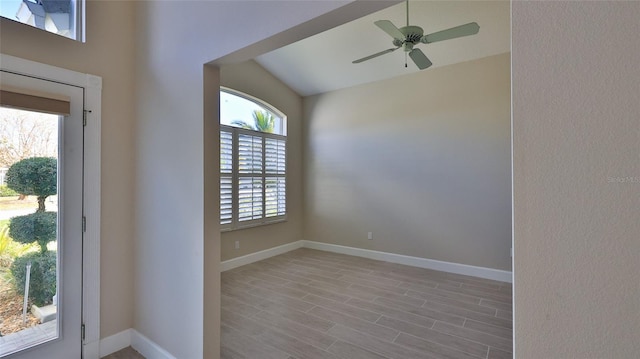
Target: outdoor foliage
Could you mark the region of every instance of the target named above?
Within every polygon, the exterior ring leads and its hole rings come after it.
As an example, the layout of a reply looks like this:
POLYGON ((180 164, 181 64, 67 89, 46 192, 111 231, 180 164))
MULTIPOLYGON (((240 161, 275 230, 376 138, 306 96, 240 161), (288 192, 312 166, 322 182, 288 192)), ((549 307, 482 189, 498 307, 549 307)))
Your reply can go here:
POLYGON ((58 116, 49 114, 39 113, 3 107, 0 110, 0 167, 8 167, 12 164, 24 158, 53 156, 57 153, 58 139, 58 116))
POLYGON ((0 271, 4 271, 5 269, 9 268, 15 258, 31 250, 36 248, 32 245, 24 245, 13 241, 9 234, 9 229, 6 225, 1 227, 0 232, 0 271))
POLYGON ((17 242, 25 244, 34 243, 38 243, 42 253, 47 252, 47 243, 56 239, 57 223, 57 212, 37 212, 32 214, 21 216, 12 217, 9 226, 9 236, 17 242))
POLYGON ((9 188, 21 194, 38 196, 38 207, 35 213, 10 218, 8 235, 15 241, 24 244, 37 243, 40 247, 40 251, 28 253, 16 258, 10 268, 18 292, 24 291, 27 264, 32 263, 29 290, 29 297, 35 304, 40 306, 50 303, 56 291, 56 252, 47 252, 47 243, 56 239, 57 223, 57 212, 45 212, 45 199, 49 196, 57 193, 57 158, 45 157, 32 157, 15 162, 7 171, 5 179, 9 188))
POLYGON ((44 203, 46 197, 57 194, 57 159, 50 157, 31 157, 19 161, 13 164, 7 171, 5 180, 9 188, 21 194, 37 196, 39 205, 38 212, 44 212, 45 208, 44 203))
POLYGON ((9 267, 13 261, 13 256, 9 253, 11 244, 11 239, 8 234, 8 227, 4 226, 0 231, 0 269, 3 269, 9 267))
POLYGON ((275 123, 275 118, 269 111, 264 111, 254 110, 252 114, 254 122, 254 124, 249 124, 244 121, 236 120, 231 123, 235 125, 247 129, 261 132, 270 133, 274 133, 275 123))
POLYGON ((17 196, 20 194, 15 191, 9 188, 8 186, 4 185, 0 185, 0 197, 10 197, 17 196))
POLYGON ((11 267, 11 272, 15 280, 16 289, 19 293, 23 293, 25 284, 26 274, 26 266, 31 261, 31 270, 29 292, 29 297, 35 305, 40 306, 52 303, 52 299, 56 292, 56 260, 56 252, 47 252, 43 253, 35 252, 16 258, 11 267))

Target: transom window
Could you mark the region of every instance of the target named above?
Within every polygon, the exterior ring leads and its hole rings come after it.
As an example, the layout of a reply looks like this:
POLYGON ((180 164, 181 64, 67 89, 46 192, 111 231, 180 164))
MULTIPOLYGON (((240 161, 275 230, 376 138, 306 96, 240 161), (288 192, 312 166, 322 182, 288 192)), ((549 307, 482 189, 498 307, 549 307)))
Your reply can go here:
POLYGON ((226 88, 221 88, 220 96, 220 221, 222 230, 232 230, 286 220, 286 116, 271 106, 248 95, 226 88))
POLYGON ((83 32, 84 24, 84 10, 85 0, 0 0, 0 16, 69 38, 84 42, 84 36, 83 32))

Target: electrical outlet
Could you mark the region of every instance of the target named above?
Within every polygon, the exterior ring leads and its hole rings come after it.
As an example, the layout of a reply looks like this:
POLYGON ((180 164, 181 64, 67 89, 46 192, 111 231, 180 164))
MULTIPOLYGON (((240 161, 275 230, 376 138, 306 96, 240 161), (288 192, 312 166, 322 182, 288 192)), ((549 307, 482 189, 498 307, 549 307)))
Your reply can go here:
POLYGON ((240 242, 241 241, 237 240, 235 242, 235 248, 236 250, 240 248, 240 242))
POLYGON ((373 239, 372 232, 368 232, 367 237, 370 241, 371 240, 373 239))

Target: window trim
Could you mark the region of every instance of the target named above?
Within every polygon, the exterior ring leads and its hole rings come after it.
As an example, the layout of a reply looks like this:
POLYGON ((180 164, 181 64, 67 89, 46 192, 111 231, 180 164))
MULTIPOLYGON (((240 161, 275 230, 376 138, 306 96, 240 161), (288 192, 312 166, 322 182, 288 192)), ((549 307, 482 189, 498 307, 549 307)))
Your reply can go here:
POLYGON ((0 70, 29 77, 33 77, 77 87, 84 88, 84 106, 87 110, 91 110, 84 131, 84 175, 83 214, 88 224, 83 237, 82 316, 85 327, 85 337, 81 344, 83 357, 89 359, 97 359, 99 355, 100 329, 100 285, 101 197, 101 137, 102 77, 78 72, 28 60, 0 53, 0 70))
POLYGON ((70 5, 69 20, 74 22, 71 33, 69 36, 47 30, 47 29, 21 21, 13 16, 9 16, 1 15, 2 18, 27 26, 41 30, 45 32, 83 43, 86 42, 86 0, 70 0, 70 5))
MULTIPOLYGON (((232 135, 232 162, 233 160, 231 175, 220 172, 220 181, 224 178, 231 178, 232 188, 232 218, 231 223, 219 225, 222 232, 232 231, 283 222, 287 221, 288 215, 288 203, 287 168, 283 175, 275 174, 268 174, 265 169, 266 165, 265 156, 266 139, 269 138, 280 140, 284 140, 287 144, 287 136, 261 132, 225 125, 220 125, 220 131, 230 132, 232 135), (243 221, 238 221, 239 205, 239 187, 237 184, 241 177, 260 177, 264 178, 262 191, 263 215, 260 219, 255 219, 243 221), (262 146, 263 150, 262 171, 259 175, 257 173, 243 174, 239 174, 239 154, 238 137, 242 134, 253 136, 257 136, 263 139, 262 146), (267 177, 281 177, 285 179, 285 214, 280 216, 266 217, 266 186, 265 182, 267 177)), ((285 145, 285 164, 288 156, 288 146, 285 145)))
MULTIPOLYGON (((232 95, 237 96, 244 99, 252 102, 276 115, 282 119, 283 123, 284 134, 280 135, 286 137, 288 132, 288 120, 286 114, 264 101, 260 99, 250 95, 224 86, 220 86, 220 92, 225 92, 232 95)), ((228 126, 222 124, 220 126, 228 126)))
MULTIPOLYGON (((282 126, 284 134, 269 133, 246 129, 228 125, 220 124, 218 136, 220 136, 223 131, 232 133, 232 167, 231 176, 227 173, 222 174, 222 168, 218 168, 219 178, 219 190, 223 178, 231 178, 232 188, 232 216, 231 223, 225 224, 220 223, 220 232, 227 232, 286 222, 288 218, 288 200, 289 196, 288 173, 288 138, 287 134, 288 130, 287 116, 283 113, 271 105, 255 97, 236 90, 221 86, 219 92, 225 92, 232 95, 237 96, 252 102, 266 110, 281 118, 283 122, 282 126), (263 178, 262 198, 263 204, 263 216, 259 219, 249 220, 240 222, 238 219, 239 209, 239 189, 238 182, 240 177, 258 177, 251 174, 240 174, 238 170, 239 169, 238 140, 240 134, 254 136, 258 136, 262 138, 263 157, 262 162, 262 172, 259 176, 263 178), (266 177, 282 177, 285 181, 285 206, 284 215, 270 217, 266 217, 266 177), (285 141, 285 171, 283 175, 275 174, 270 174, 266 172, 265 150, 267 138, 285 141)), ((218 205, 220 209, 221 201, 218 205)), ((222 220, 218 217, 218 221, 222 220)))

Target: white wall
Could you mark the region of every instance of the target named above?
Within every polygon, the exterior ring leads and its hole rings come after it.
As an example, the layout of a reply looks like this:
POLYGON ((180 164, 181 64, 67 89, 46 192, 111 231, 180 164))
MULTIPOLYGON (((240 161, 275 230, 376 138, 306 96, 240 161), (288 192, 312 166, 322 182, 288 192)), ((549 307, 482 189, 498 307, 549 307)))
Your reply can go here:
POLYGON ((513 2, 513 88, 515 260, 515 355, 517 359, 540 358, 636 358, 640 352, 640 211, 640 65, 640 2, 518 2, 513 2))
POLYGON ((510 60, 507 53, 305 98, 305 239, 482 267, 511 270, 510 60), (367 240, 367 232, 372 232, 373 240, 367 240))
POLYGON ((136 74, 138 102, 135 135, 136 184, 134 205, 136 217, 135 280, 135 329, 178 358, 214 358, 219 356, 219 284, 220 236, 216 222, 219 203, 217 196, 218 136, 215 123, 217 110, 216 96, 219 83, 218 71, 211 67, 204 68, 204 64, 344 5, 350 1, 271 1, 249 2, 225 1, 149 1, 136 4, 137 43, 136 74), (203 81, 211 102, 203 103, 203 81))

